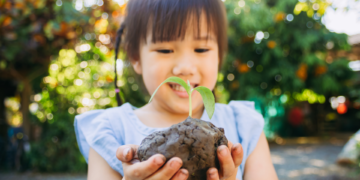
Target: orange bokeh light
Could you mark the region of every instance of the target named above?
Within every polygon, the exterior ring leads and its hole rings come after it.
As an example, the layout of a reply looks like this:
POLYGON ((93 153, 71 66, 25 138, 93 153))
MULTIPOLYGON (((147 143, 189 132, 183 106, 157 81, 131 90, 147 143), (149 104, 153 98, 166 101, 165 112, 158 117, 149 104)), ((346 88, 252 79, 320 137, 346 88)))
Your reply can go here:
POLYGON ((340 103, 342 104, 339 104, 337 108, 337 112, 340 114, 345 114, 347 111, 347 107, 344 103, 340 103))

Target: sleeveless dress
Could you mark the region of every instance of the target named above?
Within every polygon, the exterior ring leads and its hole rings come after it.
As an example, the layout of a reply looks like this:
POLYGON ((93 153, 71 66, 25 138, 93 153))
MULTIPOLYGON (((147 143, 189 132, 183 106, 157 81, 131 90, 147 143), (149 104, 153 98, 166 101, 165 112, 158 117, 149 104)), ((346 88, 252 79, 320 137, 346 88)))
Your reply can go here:
MULTIPOLYGON (((164 130, 168 128, 155 128, 149 127, 143 124, 134 113, 135 107, 128 103, 126 103, 121 106, 102 110, 92 110, 76 116, 74 123, 77 141, 80 151, 88 163, 89 150, 91 146, 99 155, 103 157, 112 168, 123 176, 123 170, 122 163, 116 157, 116 151, 119 146, 127 144, 133 144, 140 145, 141 141, 148 135, 156 131, 164 130)), ((214 114, 211 121, 204 109, 201 119, 213 123, 215 126, 224 128, 227 139, 234 143, 241 143, 244 152, 243 161, 239 168, 237 175, 238 179, 242 180, 246 160, 256 146, 264 126, 264 118, 255 109, 254 102, 246 101, 231 101, 228 105, 216 103, 214 114)))

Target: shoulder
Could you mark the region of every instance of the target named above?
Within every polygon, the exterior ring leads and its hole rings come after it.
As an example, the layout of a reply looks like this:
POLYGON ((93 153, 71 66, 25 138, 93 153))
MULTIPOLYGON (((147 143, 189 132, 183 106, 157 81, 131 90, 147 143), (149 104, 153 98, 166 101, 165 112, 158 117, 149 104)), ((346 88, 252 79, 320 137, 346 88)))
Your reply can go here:
POLYGON ((231 101, 229 104, 229 105, 233 111, 235 118, 239 120, 242 119, 242 120, 247 122, 248 123, 254 124, 258 126, 261 126, 261 129, 264 125, 264 119, 262 115, 255 109, 255 103, 251 101, 231 101))
POLYGON ((112 138, 116 138, 116 140, 121 141, 121 137, 119 132, 122 132, 126 125, 128 127, 129 118, 131 116, 132 108, 132 104, 126 103, 121 106, 105 109, 94 110, 88 111, 79 115, 75 116, 74 126, 76 134, 79 138, 82 134, 87 141, 96 140, 102 137, 106 138, 112 136, 112 138))
MULTIPOLYGON (((240 143, 247 143, 251 144, 251 150, 253 147, 254 142, 256 144, 263 130, 264 126, 264 118, 260 113, 256 111, 254 102, 248 101, 231 101, 228 105, 222 104, 216 104, 216 108, 213 120, 217 123, 214 125, 220 125, 220 127, 224 127, 230 130, 236 128, 237 134, 239 138, 240 143)), ((235 131, 230 131, 233 136, 235 131)))
POLYGON ((88 161, 90 147, 93 149, 108 162, 111 167, 118 172, 122 173, 122 167, 120 161, 117 160, 115 154, 117 149, 122 143, 121 132, 125 129, 124 124, 126 121, 129 111, 133 107, 127 103, 119 107, 97 110, 92 110, 81 114, 76 116, 75 117, 74 125, 76 137, 78 144, 80 150, 86 161, 88 161))
POLYGON ((115 107, 106 109, 92 110, 75 116, 75 123, 74 121, 75 128, 79 128, 83 130, 90 130, 94 128, 98 128, 100 126, 108 126, 106 125, 112 126, 117 125, 126 118, 132 106, 130 104, 126 103, 119 107, 115 107))
POLYGON ((226 117, 229 118, 234 119, 235 123, 247 123, 246 127, 253 125, 258 127, 263 128, 264 124, 264 120, 262 115, 260 113, 256 111, 255 107, 255 103, 251 101, 230 101, 230 103, 226 105, 227 104, 221 104, 217 103, 216 106, 215 111, 218 116, 226 117))
POLYGON ((232 109, 233 115, 235 119, 236 125, 237 123, 238 132, 242 142, 245 143, 249 143, 250 148, 249 151, 251 152, 256 144, 257 144, 259 138, 263 130, 264 126, 264 119, 262 115, 258 112, 256 111, 255 107, 255 103, 250 101, 231 101, 228 106, 232 109))
POLYGON ((75 116, 75 120, 78 121, 82 121, 91 120, 95 118, 100 117, 105 118, 112 115, 117 115, 115 114, 122 113, 120 112, 127 108, 127 106, 132 106, 129 104, 125 104, 119 107, 115 107, 106 109, 103 109, 91 110, 75 116))

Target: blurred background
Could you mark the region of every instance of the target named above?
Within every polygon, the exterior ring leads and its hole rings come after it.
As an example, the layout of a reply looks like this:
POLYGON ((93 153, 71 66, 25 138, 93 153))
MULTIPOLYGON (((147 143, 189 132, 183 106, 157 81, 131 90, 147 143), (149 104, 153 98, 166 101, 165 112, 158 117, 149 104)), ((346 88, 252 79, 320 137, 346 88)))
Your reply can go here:
MULTIPOLYGON (((360 172, 359 164, 360 138, 355 138, 353 149, 356 159, 343 165, 336 164, 337 158, 346 143, 360 128, 360 0, 223 0, 227 9, 229 49, 226 59, 218 78, 215 94, 219 103, 227 103, 231 100, 255 100, 256 108, 265 118, 265 132, 269 141, 274 165, 280 179, 358 179, 360 172)), ((0 0, 0 179, 86 179, 87 165, 78 148, 73 125, 75 115, 91 110, 107 108, 116 106, 114 87, 114 41, 117 30, 124 17, 127 0, 0 0)), ((116 67, 120 78, 116 83, 120 86, 123 100, 140 107, 148 101, 149 97, 141 81, 131 70, 125 54, 121 51, 116 67)))

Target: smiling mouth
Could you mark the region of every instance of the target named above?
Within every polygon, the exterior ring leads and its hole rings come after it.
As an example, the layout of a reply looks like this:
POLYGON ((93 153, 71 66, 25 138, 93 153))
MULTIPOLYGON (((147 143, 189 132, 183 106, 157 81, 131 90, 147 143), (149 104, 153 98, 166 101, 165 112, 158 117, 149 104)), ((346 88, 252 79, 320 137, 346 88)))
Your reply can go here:
MULTIPOLYGON (((175 91, 182 92, 186 92, 185 88, 182 86, 178 84, 174 83, 168 83, 171 88, 175 91)), ((200 85, 196 84, 190 84, 190 85, 192 89, 197 87, 200 85)))

